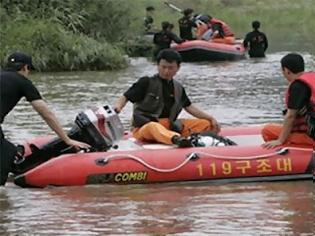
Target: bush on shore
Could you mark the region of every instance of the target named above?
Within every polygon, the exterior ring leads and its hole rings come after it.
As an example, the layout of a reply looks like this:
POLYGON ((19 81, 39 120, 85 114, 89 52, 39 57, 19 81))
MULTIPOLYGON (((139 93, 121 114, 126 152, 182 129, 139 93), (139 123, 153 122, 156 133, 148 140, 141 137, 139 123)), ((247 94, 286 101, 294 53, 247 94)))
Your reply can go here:
MULTIPOLYGON (((138 35, 143 35, 143 18, 145 14, 145 8, 150 5, 155 6, 155 28, 159 30, 161 21, 169 21, 173 23, 178 33, 178 26, 177 22, 181 14, 172 10, 165 5, 163 1, 149 0, 64 0, 0 0, 0 66, 4 66, 6 56, 15 51, 23 51, 31 54, 37 67, 42 71, 93 70, 120 69, 127 65, 124 54, 146 56, 151 56, 152 43, 138 35)), ((270 43, 268 52, 279 51, 308 51, 312 53, 315 51, 314 36, 314 19, 315 11, 313 0, 302 0, 298 2, 294 0, 266 0, 262 1, 252 0, 220 0, 216 1, 208 0, 172 0, 171 2, 182 9, 190 7, 194 9, 196 13, 206 13, 223 20, 230 24, 237 37, 242 38, 251 28, 251 21, 256 20, 262 21, 262 29, 268 36, 270 43)))
MULTIPOLYGON (((124 68, 127 64, 124 55, 123 49, 110 42, 116 37, 114 33, 110 34, 110 31, 115 32, 114 28, 107 27, 100 32, 101 36, 96 37, 92 37, 93 32, 86 29, 90 26, 89 21, 96 21, 89 19, 89 16, 94 14, 83 11, 77 11, 81 5, 89 5, 93 6, 93 3, 102 2, 95 0, 90 1, 52 0, 48 1, 34 0, 18 0, 14 1, 6 0, 1 0, 0 15, 0 20, 2 23, 0 26, 1 45, 0 60, 1 67, 5 67, 6 57, 14 51, 22 51, 28 53, 33 56, 35 65, 40 71, 99 70, 117 69, 124 68), (104 32, 107 32, 108 40, 107 38, 104 32)), ((103 3, 107 6, 107 10, 122 14, 126 12, 119 10, 115 11, 115 7, 122 7, 110 0, 103 1, 103 3)), ((98 12, 98 14, 106 14, 106 12, 98 12)), ((99 10, 105 10, 104 8, 99 10)))

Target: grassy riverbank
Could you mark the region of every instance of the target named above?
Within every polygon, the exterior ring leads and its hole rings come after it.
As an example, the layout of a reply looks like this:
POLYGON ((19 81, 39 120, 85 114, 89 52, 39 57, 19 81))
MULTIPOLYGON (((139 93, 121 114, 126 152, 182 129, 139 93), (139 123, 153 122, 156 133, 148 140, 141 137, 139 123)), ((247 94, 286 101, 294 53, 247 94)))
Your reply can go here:
POLYGON ((14 51, 23 51, 31 54, 34 58, 34 63, 37 68, 42 71, 95 70, 101 70, 120 69, 127 65, 124 55, 125 53, 122 48, 116 45, 117 41, 126 36, 120 33, 126 28, 126 24, 130 21, 130 15, 126 14, 128 10, 127 6, 123 6, 121 2, 110 0, 101 1, 97 0, 52 0, 48 1, 38 0, 18 0, 14 1, 6 0, 1 0, 0 15, 0 28, 1 50, 0 54, 1 66, 4 66, 6 56, 14 51))
MULTIPOLYGON (((315 13, 315 2, 312 0, 302 0, 300 1, 290 0, 206 0, 171 0, 170 2, 182 9, 188 8, 193 8, 196 13, 206 13, 221 19, 226 22, 231 26, 237 37, 243 38, 247 32, 251 31, 251 21, 258 20, 262 22, 261 30, 267 34, 270 42, 270 51, 297 50, 307 51, 315 54, 315 42, 314 44, 315 33, 314 29, 315 25, 314 17, 315 13)), ((157 4, 158 1, 150 0, 152 1, 138 0, 151 4, 157 8, 156 15, 157 27, 161 21, 166 20, 173 22, 177 27, 177 21, 180 16, 180 14, 167 7, 162 3, 157 4)))
MULTIPOLYGON (((48 1, 38 0, 0 0, 1 5, 0 10, 0 63, 3 68, 6 56, 16 50, 24 51, 34 56, 36 67, 43 71, 94 70, 103 70, 123 68, 127 65, 123 55, 127 53, 133 54, 132 46, 137 49, 140 55, 145 48, 151 46, 139 39, 143 29, 142 24, 146 6, 151 5, 155 6, 155 24, 158 29, 161 22, 167 20, 173 23, 177 28, 177 20, 182 16, 166 6, 163 1, 151 0, 136 0, 132 1, 126 0, 52 0, 48 1)), ((225 21, 230 24, 237 36, 241 38, 251 29, 251 21, 260 20, 262 24, 261 30, 267 34, 270 42, 269 52, 276 51, 305 51, 315 54, 314 33, 315 22, 312 18, 315 14, 314 0, 302 0, 298 2, 294 0, 265 0, 261 1, 251 0, 174 0, 170 2, 183 9, 189 7, 195 9, 196 13, 207 13, 225 21)))

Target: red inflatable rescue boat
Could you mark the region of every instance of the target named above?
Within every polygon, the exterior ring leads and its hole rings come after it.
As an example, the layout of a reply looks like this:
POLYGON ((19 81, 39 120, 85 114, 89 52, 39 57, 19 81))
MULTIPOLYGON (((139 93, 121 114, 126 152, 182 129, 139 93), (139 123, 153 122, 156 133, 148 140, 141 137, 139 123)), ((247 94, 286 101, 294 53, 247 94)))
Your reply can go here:
MULTIPOLYGON (((57 186, 68 186, 94 184, 141 184, 171 182, 194 181, 225 182, 266 181, 311 179, 315 164, 312 148, 282 147, 272 150, 268 150, 261 147, 260 126, 242 128, 238 127, 223 129, 222 134, 238 144, 233 146, 218 146, 183 148, 178 148, 174 146, 158 144, 139 144, 132 138, 128 137, 116 143, 119 149, 111 149, 105 152, 101 152, 66 154, 51 159, 15 177, 15 183, 22 187, 45 187, 50 185, 57 186)), ((46 138, 29 141, 28 146, 32 143, 39 146, 48 140, 46 138)), ((208 136, 202 142, 207 143, 208 136)))
POLYGON ((184 61, 213 61, 236 60, 245 59, 245 49, 240 41, 233 44, 219 43, 210 41, 200 40, 192 40, 179 44, 173 44, 171 47, 180 53, 184 61))

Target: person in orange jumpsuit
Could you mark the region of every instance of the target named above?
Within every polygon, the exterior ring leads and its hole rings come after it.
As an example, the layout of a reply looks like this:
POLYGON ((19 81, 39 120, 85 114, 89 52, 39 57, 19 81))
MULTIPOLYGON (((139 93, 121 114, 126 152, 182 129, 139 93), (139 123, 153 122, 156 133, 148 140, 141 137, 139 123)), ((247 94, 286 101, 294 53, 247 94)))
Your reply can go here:
POLYGON ((208 41, 210 40, 214 42, 221 43, 233 44, 235 40, 234 34, 232 31, 230 26, 224 22, 209 15, 200 15, 195 17, 195 20, 197 29, 196 33, 197 39, 202 39, 208 41))
POLYGON ((141 78, 128 89, 116 102, 115 109, 119 114, 128 101, 134 103, 133 119, 133 136, 138 140, 150 142, 157 142, 167 144, 174 144, 180 147, 189 147, 194 145, 186 137, 193 133, 199 133, 205 131, 212 131, 217 134, 221 129, 215 118, 193 105, 187 95, 183 86, 178 81, 173 78, 180 68, 181 58, 180 54, 174 50, 170 49, 164 49, 158 54, 157 59, 158 74, 150 77, 146 76, 141 78), (176 119, 183 108, 193 116, 199 119, 176 119))

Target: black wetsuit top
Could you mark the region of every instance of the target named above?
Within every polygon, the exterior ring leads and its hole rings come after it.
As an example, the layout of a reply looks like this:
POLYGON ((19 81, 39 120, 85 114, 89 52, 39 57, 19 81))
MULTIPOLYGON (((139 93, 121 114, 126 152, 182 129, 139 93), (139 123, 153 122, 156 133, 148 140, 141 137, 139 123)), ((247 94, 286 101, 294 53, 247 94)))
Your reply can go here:
POLYGON ((154 52, 154 57, 156 57, 156 56, 159 52, 160 51, 164 49, 170 48, 171 42, 173 41, 177 43, 181 43, 185 41, 184 40, 180 38, 175 34, 171 32, 166 30, 163 30, 159 32, 154 34, 153 42, 156 46, 156 48, 154 52))
POLYGON ((13 165, 14 157, 17 151, 15 145, 5 139, 4 135, 2 131, 1 125, 6 115, 12 110, 22 97, 26 97, 29 102, 39 99, 41 99, 41 95, 31 81, 16 72, 10 71, 2 71, 0 74, 0 185, 4 185, 7 181, 8 173, 12 171, 13 165))
POLYGON ((42 99, 39 92, 30 80, 21 75, 16 72, 10 71, 2 71, 0 74, 0 123, 2 123, 6 115, 12 110, 22 97, 25 97, 27 101, 31 102, 38 99, 42 99))
POLYGON ((249 52, 250 57, 264 57, 265 55, 265 51, 267 50, 268 46, 268 41, 266 36, 264 33, 257 30, 254 30, 246 35, 243 44, 246 49, 249 45, 249 52))
POLYGON ((183 16, 185 17, 180 18, 178 22, 179 24, 180 37, 183 39, 188 40, 193 40, 192 28, 194 27, 194 23, 189 17, 183 16))

